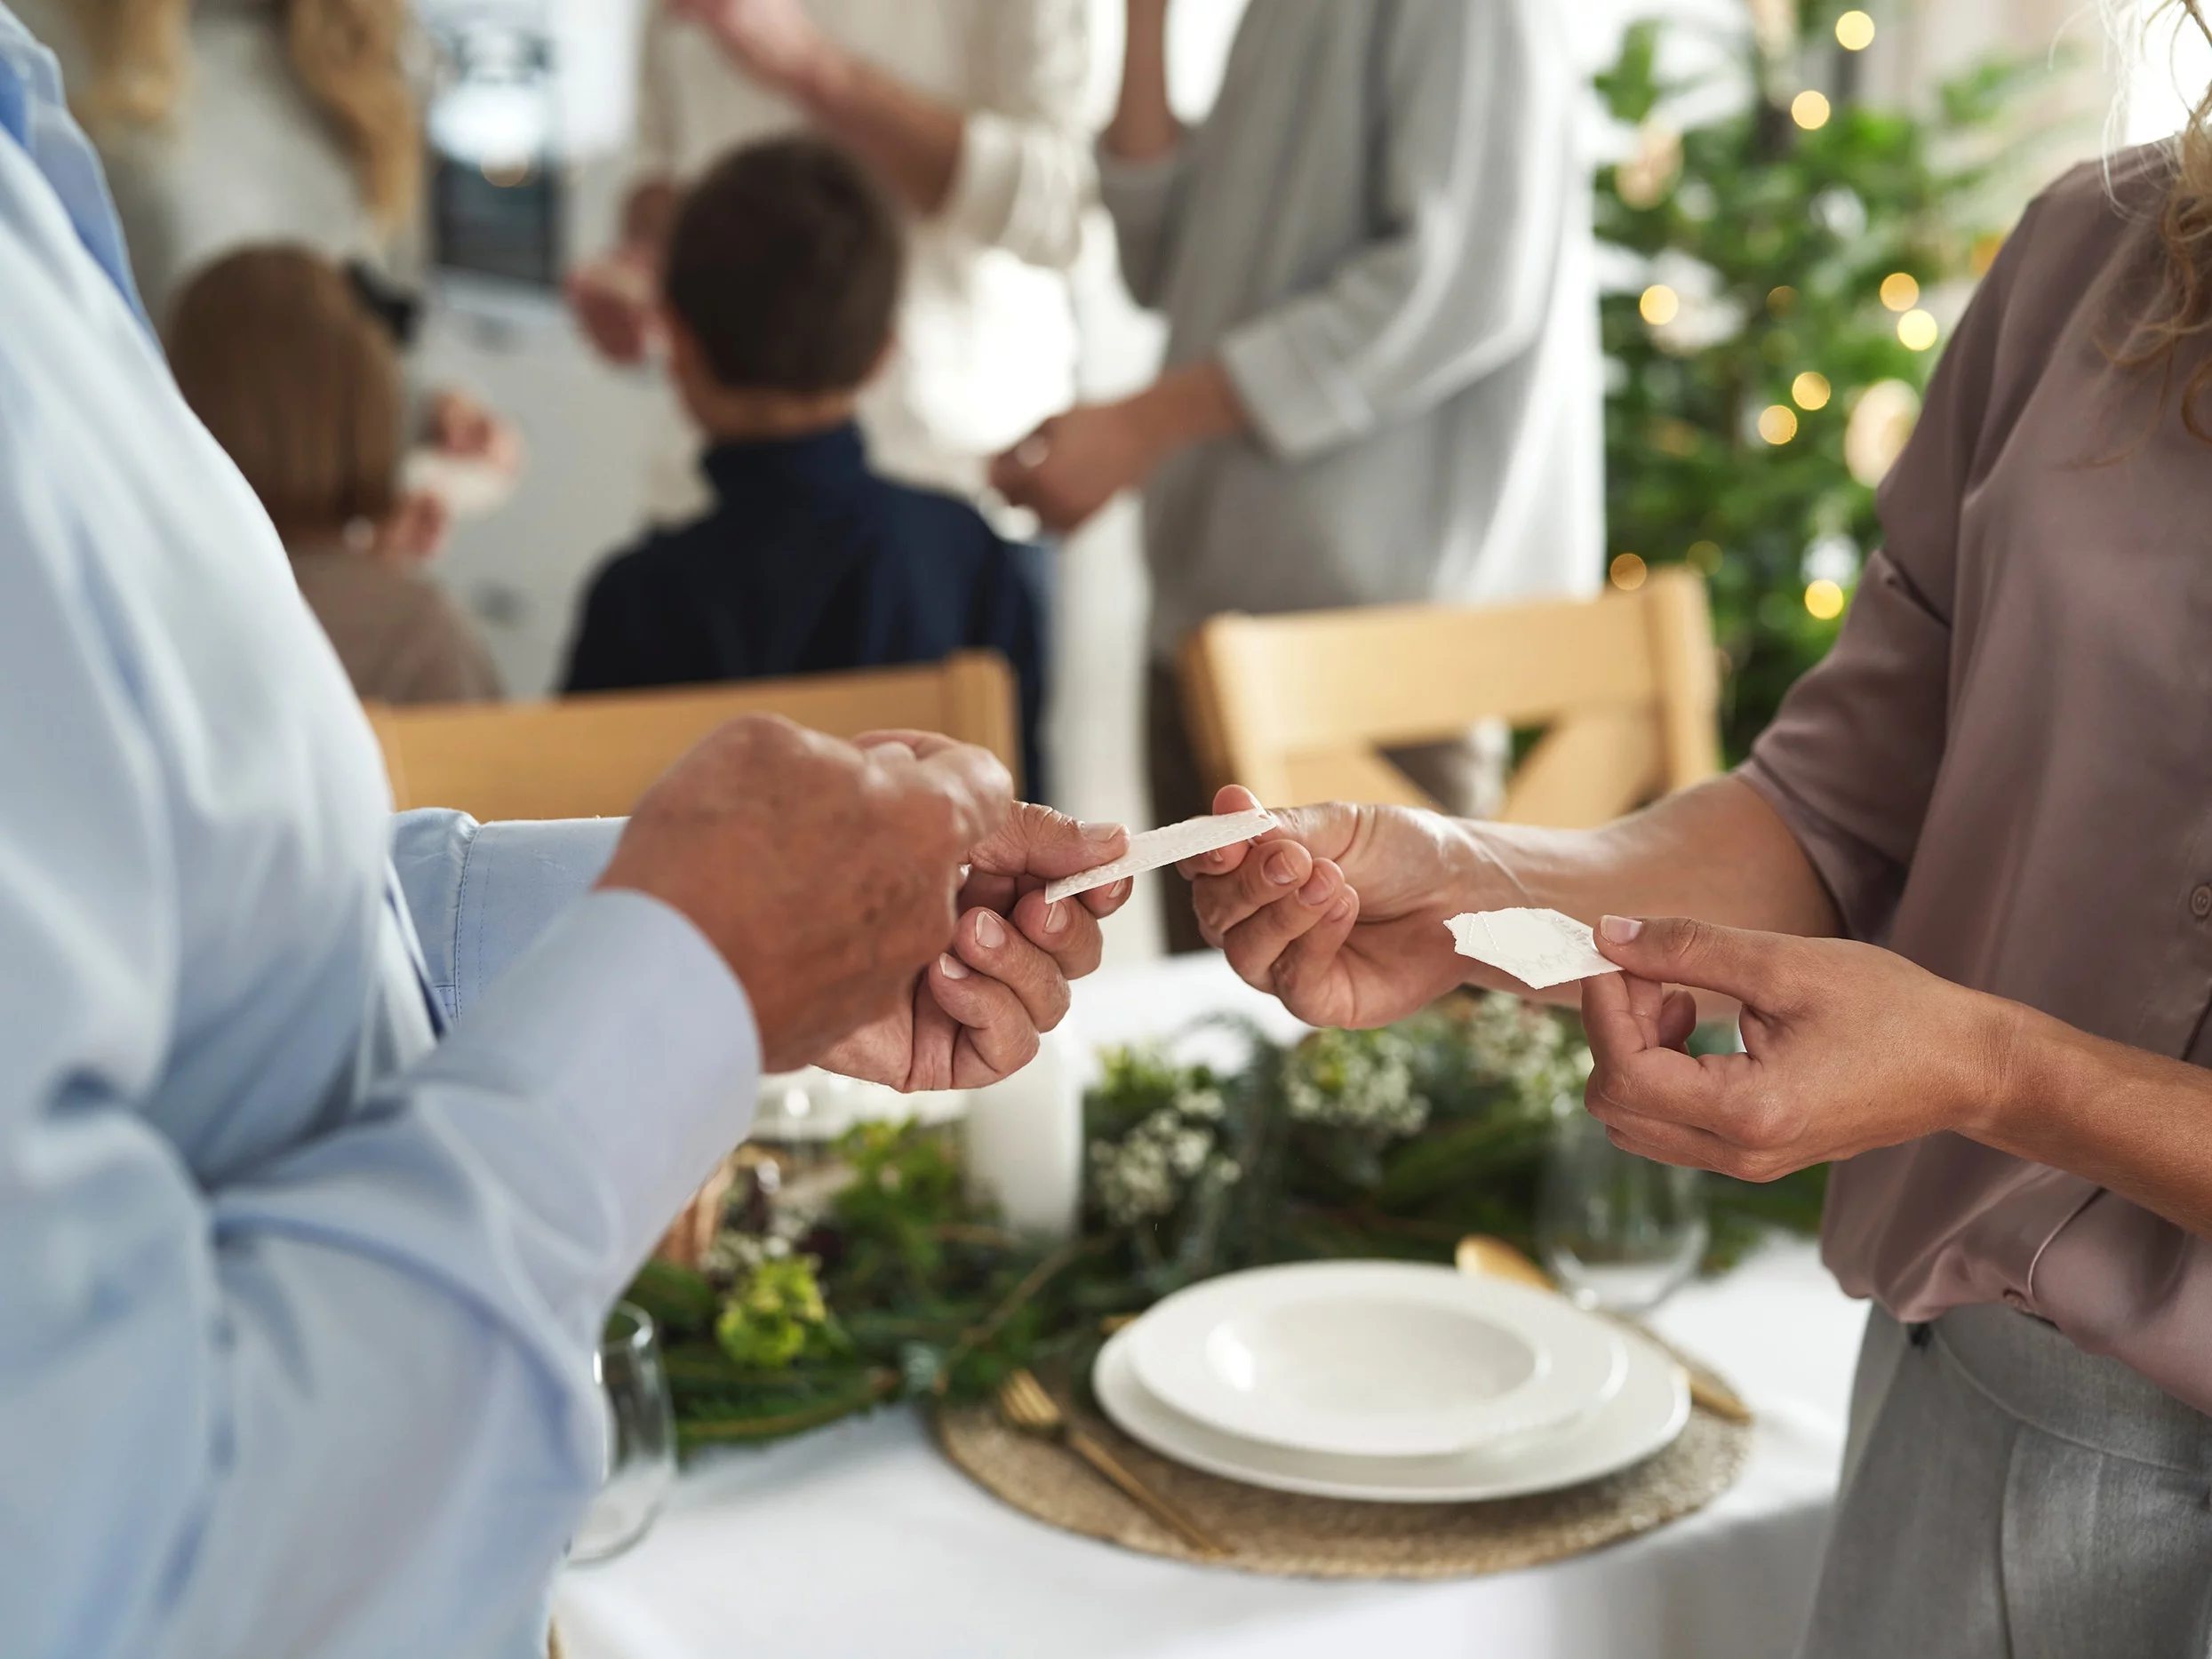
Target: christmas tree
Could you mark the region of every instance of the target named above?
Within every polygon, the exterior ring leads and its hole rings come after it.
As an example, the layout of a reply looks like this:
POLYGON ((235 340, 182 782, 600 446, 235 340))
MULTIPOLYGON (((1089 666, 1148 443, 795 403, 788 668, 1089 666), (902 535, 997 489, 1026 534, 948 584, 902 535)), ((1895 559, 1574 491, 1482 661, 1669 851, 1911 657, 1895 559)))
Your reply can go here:
POLYGON ((1633 154, 1599 176, 1598 235, 1642 259, 1643 285, 1603 300, 1611 579, 1625 589, 1641 585, 1652 562, 1688 562, 1707 575, 1725 666, 1724 738, 1731 760, 1742 756, 1795 679, 1830 647, 1866 553, 1879 539, 1873 490, 1908 437, 1947 325, 2001 242, 1985 205, 1995 169, 2018 162, 1996 145, 1995 122, 2040 68, 1993 63, 1945 85, 1931 114, 1875 108, 1857 97, 1859 58, 1880 27, 1869 12, 1817 1, 1754 0, 1739 64, 1751 94, 1713 122, 1679 132, 1667 118, 1687 88, 1663 76, 1663 23, 1638 24, 1598 88, 1615 117, 1635 132, 1633 154))

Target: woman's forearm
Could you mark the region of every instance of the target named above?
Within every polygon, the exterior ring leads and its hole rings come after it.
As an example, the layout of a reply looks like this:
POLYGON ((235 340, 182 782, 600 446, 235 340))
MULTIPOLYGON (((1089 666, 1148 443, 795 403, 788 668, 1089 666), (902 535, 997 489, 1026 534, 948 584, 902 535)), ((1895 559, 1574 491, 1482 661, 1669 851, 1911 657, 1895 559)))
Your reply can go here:
MULTIPOLYGON (((1792 832, 1760 795, 1735 777, 1722 777, 1665 798, 1638 813, 1594 830, 1562 831, 1480 821, 1464 826, 1480 872, 1468 906, 1479 910, 1514 904, 1556 909, 1593 925, 1602 916, 1691 916, 1728 926, 1810 937, 1833 937, 1841 919, 1818 874, 1792 832)), ((1553 993, 1556 1001, 1572 1001, 1578 988, 1569 984, 1553 993)))
POLYGON ((967 125, 962 111, 934 99, 846 52, 826 50, 819 64, 796 90, 809 112, 820 125, 866 159, 921 216, 933 216, 945 206, 960 165, 967 125))
POLYGON ((1114 157, 1134 164, 1159 160, 1175 152, 1183 135, 1169 100, 1166 66, 1166 0, 1129 0, 1123 71, 1116 111, 1104 136, 1105 148, 1114 157))
POLYGON ((2020 1005, 1992 1000, 1999 1072, 1960 1127, 1964 1133, 2001 1151, 2094 1181, 2202 1238, 2212 1239, 2212 1071, 2086 1033, 2020 1005))

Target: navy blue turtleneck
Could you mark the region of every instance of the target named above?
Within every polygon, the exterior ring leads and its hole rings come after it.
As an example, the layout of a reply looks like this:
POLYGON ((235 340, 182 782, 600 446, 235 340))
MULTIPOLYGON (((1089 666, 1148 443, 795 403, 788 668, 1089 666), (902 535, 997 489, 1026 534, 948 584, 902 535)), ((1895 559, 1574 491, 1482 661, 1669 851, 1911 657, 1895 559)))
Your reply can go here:
POLYGON ((963 647, 995 648, 1009 659, 1019 681, 1028 788, 1038 790, 1036 735, 1043 689, 1042 608, 1016 546, 1002 540, 968 502, 882 480, 869 470, 858 430, 850 425, 796 439, 715 445, 703 459, 717 505, 699 521, 653 532, 600 570, 585 601, 565 681, 569 691, 697 683, 933 661, 963 647))

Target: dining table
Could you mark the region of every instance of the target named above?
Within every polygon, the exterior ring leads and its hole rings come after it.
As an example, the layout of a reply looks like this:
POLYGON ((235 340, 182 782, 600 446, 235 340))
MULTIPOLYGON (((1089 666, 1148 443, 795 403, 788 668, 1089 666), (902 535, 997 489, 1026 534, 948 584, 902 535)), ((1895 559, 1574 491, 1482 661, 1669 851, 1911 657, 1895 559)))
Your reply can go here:
MULTIPOLYGON (((1852 1372, 1866 1309, 1838 1290, 1808 1240, 1774 1240, 1727 1273, 1685 1286, 1649 1318, 1658 1333, 1726 1376, 1755 1416, 1748 1457, 1736 1483, 1696 1513, 1603 1549, 1537 1567, 1431 1583, 1276 1577, 1153 1557, 1050 1527, 996 1499, 946 1460, 917 1408, 896 1406, 763 1448, 720 1448, 692 1458, 645 1539, 614 1559, 567 1568, 555 1589, 555 1615, 565 1659, 1334 1659, 1367 1655, 1411 1659, 1787 1659, 1810 1600, 1842 1456, 1852 1372)), ((1241 1016, 1282 1037, 1301 1029, 1278 1003, 1240 983, 1218 957, 1205 954, 1112 970, 1079 983, 1065 1028, 1075 1053, 1174 1036, 1206 1014, 1241 1016)))

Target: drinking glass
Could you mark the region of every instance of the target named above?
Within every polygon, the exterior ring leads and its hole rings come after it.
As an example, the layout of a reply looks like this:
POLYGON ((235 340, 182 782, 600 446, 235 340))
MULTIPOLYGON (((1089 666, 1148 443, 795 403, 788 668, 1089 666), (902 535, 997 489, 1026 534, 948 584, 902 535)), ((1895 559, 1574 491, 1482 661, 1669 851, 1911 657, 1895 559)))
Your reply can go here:
POLYGON ((1655 1163, 1612 1145, 1603 1124, 1577 1109, 1561 1118, 1548 1152, 1537 1215, 1537 1246, 1555 1280, 1578 1306, 1633 1316, 1654 1309, 1692 1275, 1705 1248, 1708 1231, 1700 1171, 1655 1163))
POLYGON ((673 1408, 652 1320, 643 1310, 626 1302, 617 1304, 608 1321, 595 1360, 606 1419, 606 1471, 603 1485, 571 1541, 569 1559, 573 1564, 603 1560, 623 1552, 643 1538, 659 1514, 675 1476, 675 1435, 673 1408))

